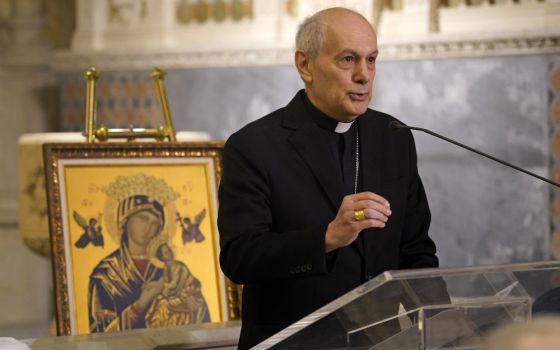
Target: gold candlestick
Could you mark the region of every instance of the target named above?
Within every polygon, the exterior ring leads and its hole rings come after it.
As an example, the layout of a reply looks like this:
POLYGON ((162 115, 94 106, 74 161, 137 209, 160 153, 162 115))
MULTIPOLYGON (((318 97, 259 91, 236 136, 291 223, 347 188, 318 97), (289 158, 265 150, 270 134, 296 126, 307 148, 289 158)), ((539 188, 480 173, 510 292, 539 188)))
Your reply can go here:
POLYGON ((96 83, 99 77, 99 74, 94 67, 85 72, 86 86, 86 94, 85 113, 86 117, 85 134, 87 142, 94 142, 95 135, 96 121, 96 100, 95 96, 96 88, 96 83))
POLYGON ((163 83, 166 73, 162 70, 156 67, 150 76, 153 81, 158 94, 159 101, 162 108, 163 115, 165 123, 166 130, 169 137, 170 141, 176 141, 176 136, 174 126, 172 120, 166 92, 165 87, 163 83))

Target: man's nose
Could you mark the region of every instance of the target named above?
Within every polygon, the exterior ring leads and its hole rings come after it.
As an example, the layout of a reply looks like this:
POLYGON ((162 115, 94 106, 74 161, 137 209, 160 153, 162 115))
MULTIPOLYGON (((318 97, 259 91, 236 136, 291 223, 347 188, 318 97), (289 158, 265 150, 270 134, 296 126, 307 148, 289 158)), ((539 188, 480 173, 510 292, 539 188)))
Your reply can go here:
POLYGON ((368 67, 366 60, 359 60, 355 66, 353 77, 353 81, 362 85, 368 83, 371 78, 372 73, 368 67))

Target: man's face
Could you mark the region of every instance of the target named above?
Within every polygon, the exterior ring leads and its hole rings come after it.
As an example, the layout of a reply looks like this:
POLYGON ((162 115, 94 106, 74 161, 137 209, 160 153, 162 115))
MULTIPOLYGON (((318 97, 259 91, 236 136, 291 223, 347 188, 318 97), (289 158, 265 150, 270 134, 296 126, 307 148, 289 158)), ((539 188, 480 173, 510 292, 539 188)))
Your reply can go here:
POLYGON ((128 238, 136 244, 140 246, 147 246, 153 237, 160 231, 161 227, 161 222, 160 218, 156 215, 150 212, 146 211, 141 211, 134 214, 128 219, 127 228, 127 232, 128 238))
POLYGON ((320 110, 331 117, 343 122, 350 122, 367 110, 372 97, 372 87, 376 69, 375 65, 378 52, 376 35, 369 23, 354 14, 342 13, 336 13, 329 16, 326 21, 327 25, 324 44, 315 58, 309 59, 308 69, 309 77, 302 76, 306 84, 306 91, 312 103, 320 110))

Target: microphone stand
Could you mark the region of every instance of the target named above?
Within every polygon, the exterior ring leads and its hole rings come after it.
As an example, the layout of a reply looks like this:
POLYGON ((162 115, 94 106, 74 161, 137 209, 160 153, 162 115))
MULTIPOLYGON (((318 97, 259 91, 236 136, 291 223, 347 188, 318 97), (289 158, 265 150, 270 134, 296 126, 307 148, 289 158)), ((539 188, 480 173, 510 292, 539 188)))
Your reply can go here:
POLYGON ((497 162, 514 169, 539 179, 560 188, 560 184, 551 180, 538 175, 527 170, 502 160, 482 152, 463 144, 436 133, 430 130, 423 128, 408 126, 394 120, 389 123, 389 128, 394 130, 405 129, 415 130, 424 132, 433 136, 439 138, 475 153, 497 162))

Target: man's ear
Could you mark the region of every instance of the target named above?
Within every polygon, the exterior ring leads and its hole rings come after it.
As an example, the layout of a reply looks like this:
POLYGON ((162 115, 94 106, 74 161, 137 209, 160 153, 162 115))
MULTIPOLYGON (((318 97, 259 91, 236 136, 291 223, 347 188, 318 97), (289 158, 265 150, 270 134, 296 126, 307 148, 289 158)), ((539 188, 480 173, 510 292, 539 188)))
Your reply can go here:
POLYGON ((301 78, 305 83, 310 83, 313 79, 311 71, 309 66, 311 64, 309 56, 305 51, 300 50, 296 50, 294 58, 295 64, 301 78))

